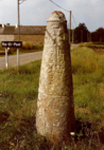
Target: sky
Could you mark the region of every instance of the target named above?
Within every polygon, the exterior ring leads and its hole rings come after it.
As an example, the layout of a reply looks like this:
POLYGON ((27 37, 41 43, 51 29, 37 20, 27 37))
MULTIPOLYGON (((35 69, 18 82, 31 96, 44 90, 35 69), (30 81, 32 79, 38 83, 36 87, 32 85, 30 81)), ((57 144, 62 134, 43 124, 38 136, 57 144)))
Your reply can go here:
MULTIPOLYGON (((86 26, 90 32, 92 32, 96 30, 100 27, 103 27, 104 29, 104 0, 53 0, 53 2, 54 2, 67 10, 72 11, 72 28, 74 28, 80 24, 78 23, 85 23, 86 26)), ((23 25, 45 25, 47 24, 47 20, 52 12, 55 10, 59 10, 63 12, 65 14, 67 22, 69 23, 69 13, 65 11, 58 7, 49 0, 27 0, 20 4, 20 24, 23 25)), ((17 0, 0 0, 0 24, 5 24, 9 23, 12 25, 14 25, 18 23, 17 6, 17 0)))

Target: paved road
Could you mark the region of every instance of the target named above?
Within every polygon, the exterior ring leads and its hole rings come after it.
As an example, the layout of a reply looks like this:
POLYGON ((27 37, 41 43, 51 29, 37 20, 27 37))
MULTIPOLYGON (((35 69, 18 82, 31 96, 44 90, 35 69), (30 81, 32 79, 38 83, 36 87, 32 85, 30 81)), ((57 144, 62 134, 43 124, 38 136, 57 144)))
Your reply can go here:
MULTIPOLYGON (((42 55, 42 51, 38 52, 24 54, 21 54, 19 57, 19 63, 20 65, 28 63, 32 61, 41 59, 42 55)), ((8 56, 8 61, 9 67, 13 67, 17 66, 17 55, 13 55, 15 56, 8 56)), ((5 67, 5 57, 0 57, 0 69, 4 69, 5 67)))
POLYGON ((79 44, 71 44, 71 49, 77 48, 79 44))
MULTIPOLYGON (((42 51, 38 52, 24 54, 21 54, 19 57, 19 61, 20 65, 28 63, 32 61, 33 61, 41 59, 42 55, 42 51)), ((15 55, 13 56, 8 56, 8 61, 9 67, 13 67, 17 66, 17 56, 15 55)), ((5 67, 5 57, 0 57, 0 69, 4 69, 5 67)), ((75 48, 79 45, 71 45, 71 49, 75 48)))

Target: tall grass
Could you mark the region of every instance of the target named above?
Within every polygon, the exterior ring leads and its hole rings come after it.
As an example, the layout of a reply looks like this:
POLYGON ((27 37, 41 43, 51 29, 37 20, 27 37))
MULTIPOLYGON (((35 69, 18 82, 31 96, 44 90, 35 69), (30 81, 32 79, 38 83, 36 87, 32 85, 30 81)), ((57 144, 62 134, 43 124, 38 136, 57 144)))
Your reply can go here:
POLYGON ((15 68, 11 69, 7 71, 0 71, 0 149, 6 150, 13 149, 32 149, 36 147, 36 141, 38 144, 38 136, 37 138, 34 128, 35 130, 35 120, 36 106, 38 90, 39 77, 40 69, 40 61, 36 61, 35 63, 31 63, 25 66, 20 67, 20 74, 17 74, 15 68))
MULTIPOLYGON (((82 118, 83 119, 87 118, 87 121, 95 122, 100 121, 100 125, 102 123, 103 125, 104 120, 101 118, 104 117, 104 77, 104 54, 101 55, 93 51, 92 49, 84 47, 81 48, 81 47, 74 50, 72 50, 72 69, 73 75, 74 91, 74 95, 76 114, 77 116, 82 118)), ((97 124, 96 125, 97 127, 97 124)))
MULTIPOLYGON (((74 94, 75 112, 76 120, 80 120, 80 124, 79 131, 77 131, 77 129, 78 127, 76 123, 76 132, 84 134, 82 135, 88 137, 88 141, 84 141, 85 147, 86 150, 88 144, 88 149, 103 149, 104 147, 102 146, 104 141, 102 142, 103 137, 104 139, 104 131, 103 133, 104 127, 104 80, 104 53, 99 53, 92 50, 94 49, 88 48, 85 46, 81 45, 81 46, 71 51, 72 67, 73 76, 74 94), (88 124, 92 125, 90 126, 90 128, 88 124), (98 143, 98 144, 96 143, 97 141, 98 143)), ((82 150, 84 148, 83 146, 82 150)))

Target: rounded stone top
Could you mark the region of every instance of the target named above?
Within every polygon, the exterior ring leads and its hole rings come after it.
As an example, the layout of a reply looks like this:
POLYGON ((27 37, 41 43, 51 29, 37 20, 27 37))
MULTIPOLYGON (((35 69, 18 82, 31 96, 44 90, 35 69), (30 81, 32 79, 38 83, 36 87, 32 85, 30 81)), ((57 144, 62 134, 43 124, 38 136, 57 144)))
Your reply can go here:
POLYGON ((56 11, 52 12, 52 13, 47 21, 66 21, 65 14, 64 16, 63 12, 59 11, 56 11))

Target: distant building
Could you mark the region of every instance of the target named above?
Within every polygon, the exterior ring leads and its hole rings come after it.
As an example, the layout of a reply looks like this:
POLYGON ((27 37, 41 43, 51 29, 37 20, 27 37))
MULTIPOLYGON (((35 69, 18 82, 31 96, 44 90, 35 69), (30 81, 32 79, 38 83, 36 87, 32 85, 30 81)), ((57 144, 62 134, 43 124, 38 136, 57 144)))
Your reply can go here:
MULTIPOLYGON (((47 26, 34 26, 30 25, 30 26, 21 25, 20 28, 20 40, 24 42, 27 42, 37 44, 42 44, 44 42, 44 38, 46 27, 47 26)), ((18 25, 10 25, 9 23, 5 25, 1 24, 0 25, 0 42, 2 41, 17 40, 18 40, 18 25)))

